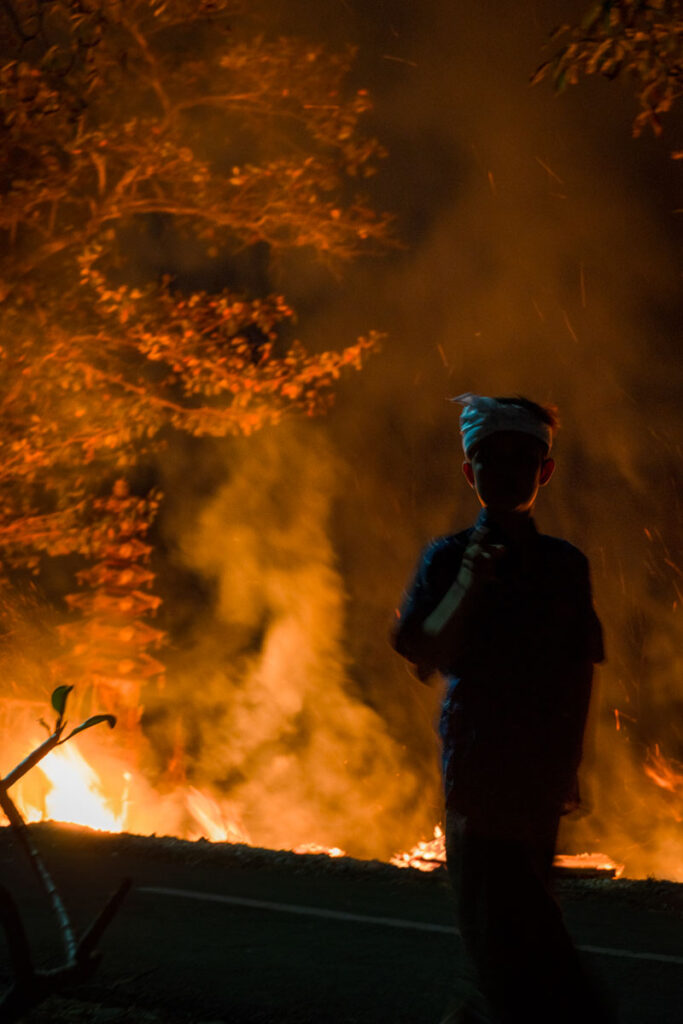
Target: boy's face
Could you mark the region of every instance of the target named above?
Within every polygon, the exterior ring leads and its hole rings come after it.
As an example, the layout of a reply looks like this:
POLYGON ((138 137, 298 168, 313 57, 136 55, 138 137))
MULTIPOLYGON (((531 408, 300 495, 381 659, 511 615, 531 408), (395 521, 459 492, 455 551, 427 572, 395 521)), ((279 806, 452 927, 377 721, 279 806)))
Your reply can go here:
POLYGON ((463 472, 471 486, 475 489, 481 503, 493 513, 529 512, 534 504, 539 487, 548 482, 554 469, 554 461, 545 456, 544 445, 529 435, 515 431, 500 431, 482 440, 470 455, 470 460, 463 463, 463 472))

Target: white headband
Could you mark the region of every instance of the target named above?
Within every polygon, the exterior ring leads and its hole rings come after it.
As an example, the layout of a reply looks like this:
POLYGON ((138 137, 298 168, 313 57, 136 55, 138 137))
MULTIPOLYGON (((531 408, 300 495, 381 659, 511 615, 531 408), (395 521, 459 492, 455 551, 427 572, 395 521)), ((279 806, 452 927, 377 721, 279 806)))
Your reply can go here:
POLYGON ((464 453, 467 458, 475 444, 492 434, 502 431, 512 431, 525 433, 541 441, 549 452, 552 444, 552 428, 523 406, 511 403, 500 403, 494 398, 469 393, 465 393, 450 400, 464 405, 460 418, 460 426, 464 453))

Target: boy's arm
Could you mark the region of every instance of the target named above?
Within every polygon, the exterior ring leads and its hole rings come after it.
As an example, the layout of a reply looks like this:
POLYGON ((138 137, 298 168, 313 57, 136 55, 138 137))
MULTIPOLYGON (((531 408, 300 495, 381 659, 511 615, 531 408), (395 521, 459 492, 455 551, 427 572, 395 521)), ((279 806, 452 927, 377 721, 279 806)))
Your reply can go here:
POLYGON ((404 595, 391 635, 391 642, 396 651, 412 664, 420 681, 425 682, 441 667, 435 638, 423 633, 423 623, 439 603, 459 570, 464 548, 455 538, 449 541, 443 538, 431 542, 423 551, 414 577, 404 595))
POLYGON ((487 531, 484 527, 473 530, 459 557, 451 546, 447 559, 437 545, 427 549, 423 556, 417 573, 404 601, 392 637, 392 642, 396 650, 415 665, 419 679, 426 681, 435 670, 453 668, 453 661, 465 644, 470 627, 471 613, 478 608, 486 583, 495 578, 495 562, 502 551, 499 547, 485 543, 487 531))
POLYGON ((439 603, 425 619, 422 625, 423 634, 437 639, 447 630, 449 643, 459 646, 458 641, 463 640, 471 621, 472 612, 478 608, 487 585, 497 580, 497 562, 505 550, 503 546, 487 543, 488 528, 481 526, 473 531, 464 552, 459 570, 455 580, 439 603))

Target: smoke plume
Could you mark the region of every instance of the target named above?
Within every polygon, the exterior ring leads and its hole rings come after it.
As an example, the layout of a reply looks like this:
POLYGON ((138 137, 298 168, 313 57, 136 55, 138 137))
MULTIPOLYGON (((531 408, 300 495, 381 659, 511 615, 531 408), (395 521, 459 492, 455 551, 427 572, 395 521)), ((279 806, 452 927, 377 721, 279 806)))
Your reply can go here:
POLYGON ((680 710, 680 509, 676 465, 681 453, 676 337, 681 312, 675 210, 680 183, 668 152, 679 144, 672 124, 663 140, 630 138, 633 100, 618 83, 588 82, 562 96, 527 85, 554 21, 580 13, 581 4, 531 4, 522 19, 517 5, 396 4, 328 5, 315 17, 290 5, 273 28, 327 33, 334 43, 360 39, 358 77, 375 92, 376 126, 392 153, 375 185, 376 201, 395 208, 407 248, 382 263, 355 267, 340 284, 280 267, 280 277, 303 310, 302 337, 338 343, 372 325, 390 334, 384 350, 360 376, 342 385, 336 408, 323 427, 304 424, 256 442, 196 519, 189 562, 217 583, 212 642, 228 661, 193 696, 211 712, 217 693, 225 695, 231 727, 202 740, 197 762, 234 770, 241 807, 259 819, 273 841, 293 843, 301 836, 353 847, 355 838, 381 856, 412 828, 427 832, 438 816, 438 768, 432 726, 440 691, 420 689, 385 641, 391 615, 423 543, 432 535, 468 525, 477 511, 461 477, 456 411, 445 399, 458 392, 520 393, 559 404, 564 425, 557 445, 558 473, 537 504, 539 527, 577 543, 591 560, 596 604, 605 625, 608 661, 598 672, 583 775, 589 815, 566 826, 565 848, 602 847, 634 873, 674 873, 673 835, 681 814, 680 779, 662 787, 646 769, 656 746, 671 766, 683 756, 680 710), (390 829, 377 804, 392 807, 390 829), (415 786, 427 794, 416 807, 415 786))

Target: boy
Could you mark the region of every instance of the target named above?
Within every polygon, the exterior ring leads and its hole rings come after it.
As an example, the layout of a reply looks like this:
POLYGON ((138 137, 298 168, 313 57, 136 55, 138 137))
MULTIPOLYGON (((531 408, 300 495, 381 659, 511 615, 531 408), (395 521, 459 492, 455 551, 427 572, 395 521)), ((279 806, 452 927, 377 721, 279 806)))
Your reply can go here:
MULTIPOLYGON (((414 665, 423 682, 437 669, 446 677, 447 688, 440 721, 446 806, 446 849, 465 949, 496 1020, 511 1024, 603 1021, 548 886, 560 816, 578 805, 577 771, 590 695, 593 663, 603 660, 602 630, 593 605, 586 557, 568 542, 539 534, 530 515, 539 489, 550 481, 555 465, 549 454, 557 424, 555 411, 520 397, 492 398, 468 394, 455 399, 464 406, 460 421, 464 454, 463 473, 484 508, 473 528, 434 540, 423 553, 417 574, 402 607, 392 643, 414 665)), ((449 1020, 488 1021, 470 1005, 449 1020)))

